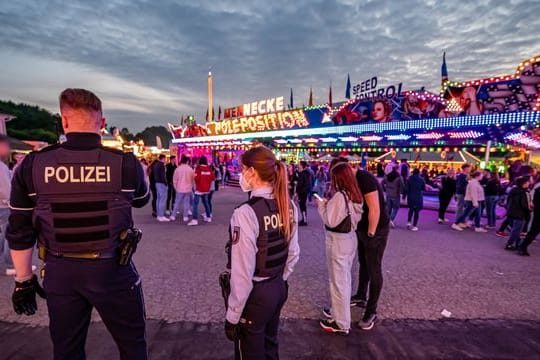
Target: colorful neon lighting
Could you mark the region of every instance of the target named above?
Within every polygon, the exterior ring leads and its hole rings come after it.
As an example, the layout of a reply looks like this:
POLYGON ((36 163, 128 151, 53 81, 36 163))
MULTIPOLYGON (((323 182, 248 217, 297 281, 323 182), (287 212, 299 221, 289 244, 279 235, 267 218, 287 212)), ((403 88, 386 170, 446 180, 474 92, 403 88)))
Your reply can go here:
POLYGON ((531 148, 540 149, 540 141, 529 136, 528 134, 524 133, 513 133, 506 136, 505 137, 506 140, 512 141, 526 146, 531 148))
POLYGON ((409 135, 404 134, 400 134, 398 135, 385 135, 386 139, 390 141, 404 141, 409 139, 412 137, 409 135))
POLYGON ((372 141, 376 141, 377 142, 383 139, 383 137, 374 135, 369 135, 371 136, 361 136, 362 141, 368 142, 372 141))
POLYGON ((448 134, 451 139, 474 139, 480 137, 484 135, 485 134, 477 131, 471 130, 470 131, 460 132, 449 132, 448 134))
POLYGON ((345 137, 340 137, 339 139, 344 142, 353 142, 358 140, 358 138, 353 136, 349 136, 345 137))
POLYGON ((310 128, 283 130, 276 130, 252 133, 232 134, 173 139, 172 143, 185 143, 205 141, 219 141, 260 138, 274 138, 322 135, 322 136, 356 134, 389 131, 402 131, 417 129, 443 129, 448 128, 453 129, 465 127, 480 127, 511 124, 528 124, 537 123, 540 119, 540 111, 532 111, 528 112, 520 112, 467 116, 462 116, 450 118, 439 118, 416 120, 379 123, 360 124, 332 127, 310 128))
POLYGON ((424 140, 429 139, 429 140, 433 139, 437 140, 445 136, 443 135, 445 134, 434 132, 429 132, 431 133, 418 134, 414 134, 414 135, 417 139, 424 140))

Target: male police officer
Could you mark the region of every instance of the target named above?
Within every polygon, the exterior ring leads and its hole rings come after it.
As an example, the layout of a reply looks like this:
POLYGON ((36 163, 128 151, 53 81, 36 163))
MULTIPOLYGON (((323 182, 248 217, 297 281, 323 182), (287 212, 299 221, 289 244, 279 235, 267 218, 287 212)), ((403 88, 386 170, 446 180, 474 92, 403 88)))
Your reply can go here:
POLYGON ((126 266, 120 266, 118 251, 120 233, 133 227, 131 207, 143 207, 148 201, 148 193, 142 168, 134 155, 102 147, 100 133, 105 124, 100 99, 91 92, 83 89, 65 89, 60 96, 60 105, 62 124, 68 140, 64 144, 51 146, 39 152, 27 156, 14 175, 10 203, 11 213, 7 234, 16 271, 16 283, 13 299, 14 310, 19 314, 33 315, 37 309, 35 295, 45 296, 36 276, 31 273, 32 252, 37 238, 40 254, 46 261, 44 286, 46 294, 55 359, 85 359, 85 342, 93 306, 97 310, 117 344, 122 359, 146 359, 145 317, 140 278, 131 262, 126 266))

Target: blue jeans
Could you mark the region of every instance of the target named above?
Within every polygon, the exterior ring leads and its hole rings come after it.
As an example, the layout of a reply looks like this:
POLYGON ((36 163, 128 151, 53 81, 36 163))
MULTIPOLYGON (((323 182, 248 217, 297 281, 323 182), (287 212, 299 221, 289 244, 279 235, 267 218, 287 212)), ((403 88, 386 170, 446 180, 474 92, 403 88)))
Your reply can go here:
POLYGON ((193 208, 193 218, 194 220, 198 220, 198 212, 199 202, 202 197, 202 202, 205 209, 206 216, 209 217, 211 216, 211 212, 210 207, 208 193, 204 194, 196 194, 194 195, 193 208))
POLYGON ((480 201, 477 208, 474 207, 472 201, 465 201, 465 208, 463 213, 460 217, 456 219, 455 223, 457 224, 464 223, 468 217, 471 213, 475 212, 475 216, 474 220, 475 224, 475 227, 479 228, 481 224, 480 225, 481 219, 481 212, 480 210, 484 202, 480 201))
POLYGON ((175 217, 179 210, 180 206, 180 204, 183 204, 183 209, 182 213, 183 217, 188 217, 191 204, 191 192, 183 193, 181 193, 177 192, 173 208, 172 215, 174 217, 175 217))
POLYGON ((456 214, 455 212, 456 218, 456 224, 457 222, 458 224, 457 219, 461 217, 464 211, 465 204, 465 200, 464 199, 465 195, 463 194, 457 194, 455 195, 456 201, 456 214))
POLYGON ((400 200, 399 196, 398 198, 387 197, 386 199, 387 209, 389 216, 392 222, 396 218, 398 211, 400 207, 400 200))
POLYGON ((487 196, 485 202, 486 210, 486 214, 488 221, 488 226, 495 226, 496 224, 496 207, 498 199, 498 196, 487 196))
POLYGON ((167 185, 163 183, 156 183, 157 199, 156 208, 157 206, 157 216, 162 217, 166 216, 165 215, 166 204, 167 196, 167 185))
POLYGON ((0 262, 4 262, 7 268, 13 268, 13 264, 10 253, 10 249, 7 240, 5 236, 10 212, 9 208, 1 208, 0 211, 0 262))
POLYGON ((520 235, 523 225, 525 219, 509 218, 511 227, 510 237, 507 243, 507 246, 516 246, 516 247, 520 244, 521 240, 520 235))

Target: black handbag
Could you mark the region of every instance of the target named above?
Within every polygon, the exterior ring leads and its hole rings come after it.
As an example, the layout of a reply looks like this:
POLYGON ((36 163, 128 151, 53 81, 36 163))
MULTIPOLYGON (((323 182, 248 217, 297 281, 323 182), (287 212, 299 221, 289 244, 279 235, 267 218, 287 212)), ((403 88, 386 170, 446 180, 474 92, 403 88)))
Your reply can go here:
POLYGON ((332 228, 326 225, 325 224, 325 229, 332 232, 339 233, 348 233, 352 231, 352 225, 349 206, 348 204, 348 200, 346 195, 342 190, 341 192, 345 198, 345 202, 347 211, 347 215, 337 226, 332 228))

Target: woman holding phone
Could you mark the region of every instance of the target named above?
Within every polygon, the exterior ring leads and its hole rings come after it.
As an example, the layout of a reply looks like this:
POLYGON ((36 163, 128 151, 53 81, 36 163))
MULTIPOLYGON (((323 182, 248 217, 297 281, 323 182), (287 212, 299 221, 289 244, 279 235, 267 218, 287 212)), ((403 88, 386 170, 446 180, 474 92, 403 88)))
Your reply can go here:
POLYGON ((323 309, 323 314, 327 319, 320 321, 320 325, 325 331, 344 335, 348 335, 351 323, 350 302, 352 288, 351 269, 357 249, 357 242, 355 230, 362 213, 362 196, 357 184, 353 170, 348 163, 338 163, 330 169, 331 183, 335 194, 328 201, 318 198, 318 209, 326 230, 326 245, 327 263, 329 275, 331 303, 331 309, 323 309))

